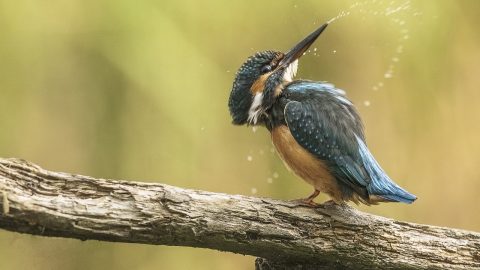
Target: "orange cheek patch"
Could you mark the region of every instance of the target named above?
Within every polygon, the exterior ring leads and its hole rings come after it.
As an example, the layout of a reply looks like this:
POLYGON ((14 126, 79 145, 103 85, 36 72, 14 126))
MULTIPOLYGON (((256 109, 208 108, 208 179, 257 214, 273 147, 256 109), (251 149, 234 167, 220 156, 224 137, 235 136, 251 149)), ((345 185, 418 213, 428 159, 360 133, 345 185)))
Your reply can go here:
POLYGON ((252 85, 250 89, 253 94, 255 94, 263 92, 265 88, 265 83, 268 78, 271 74, 273 72, 269 72, 260 76, 252 85))

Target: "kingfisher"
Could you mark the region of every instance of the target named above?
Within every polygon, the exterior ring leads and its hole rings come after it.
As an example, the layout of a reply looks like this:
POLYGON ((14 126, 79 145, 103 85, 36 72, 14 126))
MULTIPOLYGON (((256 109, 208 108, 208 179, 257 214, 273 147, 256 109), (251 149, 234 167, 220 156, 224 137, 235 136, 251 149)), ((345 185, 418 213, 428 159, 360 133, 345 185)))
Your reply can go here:
POLYGON ((381 202, 400 202, 409 204, 415 201, 416 197, 395 183, 380 166, 367 147, 362 121, 354 105, 346 96, 344 91, 336 88, 330 83, 307 80, 294 80, 298 66, 298 60, 308 49, 328 26, 328 21, 306 37, 285 53, 270 50, 258 52, 247 59, 239 69, 234 80, 228 103, 233 125, 264 126, 269 130, 276 151, 287 167, 314 188, 313 194, 299 201, 308 205, 315 206, 314 199, 322 192, 330 196, 335 203, 340 204, 350 201, 369 205, 381 202))

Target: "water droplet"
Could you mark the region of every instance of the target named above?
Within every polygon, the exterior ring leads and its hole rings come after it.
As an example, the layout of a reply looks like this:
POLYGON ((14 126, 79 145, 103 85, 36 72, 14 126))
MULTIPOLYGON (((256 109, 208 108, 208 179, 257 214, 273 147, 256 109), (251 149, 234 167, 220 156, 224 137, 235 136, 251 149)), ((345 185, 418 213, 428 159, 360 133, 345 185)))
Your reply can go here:
POLYGON ((273 178, 278 178, 279 176, 280 175, 276 172, 275 172, 272 174, 273 178))
POLYGON ((256 194, 257 193, 257 189, 253 187, 252 189, 251 187, 251 192, 252 194, 256 194))
POLYGON ((273 179, 270 177, 268 178, 267 179, 267 183, 272 184, 273 183, 273 179))
POLYGON ((399 62, 399 58, 397 57, 393 57, 392 60, 394 62, 399 62))
POLYGON ((365 104, 363 105, 367 107, 371 105, 370 101, 366 100, 362 103, 365 104))
POLYGON ((253 159, 253 157, 249 155, 248 157, 247 155, 247 161, 252 161, 253 159))
POLYGON ((388 79, 393 77, 392 73, 390 72, 392 71, 388 71, 384 74, 384 78, 387 78, 388 79))
POLYGON ((203 131, 205 130, 205 127, 201 127, 200 130, 203 131))
POLYGON ((336 54, 337 51, 335 50, 333 50, 333 54, 336 54))
POLYGON ((254 132, 254 134, 257 130, 257 127, 253 126, 255 127, 252 127, 252 132, 254 132))

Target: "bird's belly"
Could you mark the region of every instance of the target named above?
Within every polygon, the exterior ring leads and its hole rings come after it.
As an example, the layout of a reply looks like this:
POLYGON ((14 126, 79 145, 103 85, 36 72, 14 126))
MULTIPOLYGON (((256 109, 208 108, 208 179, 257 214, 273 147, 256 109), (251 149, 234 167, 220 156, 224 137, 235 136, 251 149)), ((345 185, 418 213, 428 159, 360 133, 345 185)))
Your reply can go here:
POLYGON ((287 167, 303 179, 308 183, 314 186, 315 189, 328 194, 336 201, 341 201, 342 195, 341 197, 340 189, 335 179, 329 171, 327 165, 321 160, 314 156, 297 143, 297 142, 286 125, 282 125, 272 129, 271 133, 273 144, 274 144, 279 155, 287 167))

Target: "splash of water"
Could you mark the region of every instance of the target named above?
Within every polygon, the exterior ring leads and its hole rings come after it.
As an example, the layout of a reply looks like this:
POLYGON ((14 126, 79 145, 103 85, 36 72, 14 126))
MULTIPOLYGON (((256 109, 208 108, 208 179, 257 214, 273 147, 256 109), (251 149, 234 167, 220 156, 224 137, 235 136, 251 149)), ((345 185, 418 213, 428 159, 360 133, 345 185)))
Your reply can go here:
POLYGON ((332 18, 326 23, 330 24, 339 19, 347 16, 350 15, 350 11, 341 11, 338 15, 332 18))
MULTIPOLYGON (((366 0, 362 1, 357 1, 350 5, 348 9, 342 11, 337 15, 329 20, 328 21, 329 24, 352 14, 362 15, 361 19, 365 20, 367 15, 386 18, 398 29, 397 48, 393 51, 386 69, 383 73, 383 78, 375 83, 371 88, 372 90, 377 91, 383 88, 385 84, 385 80, 392 79, 394 76, 395 67, 399 62, 404 49, 404 44, 410 39, 410 35, 408 27, 408 21, 404 19, 406 15, 417 16, 423 15, 422 13, 413 9, 409 0, 366 0)), ((369 105, 364 104, 365 106, 369 106, 371 102, 368 102, 369 105)), ((336 50, 332 51, 335 55, 336 50)))

